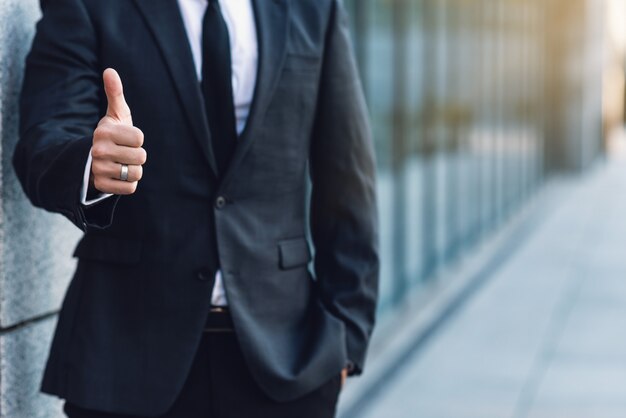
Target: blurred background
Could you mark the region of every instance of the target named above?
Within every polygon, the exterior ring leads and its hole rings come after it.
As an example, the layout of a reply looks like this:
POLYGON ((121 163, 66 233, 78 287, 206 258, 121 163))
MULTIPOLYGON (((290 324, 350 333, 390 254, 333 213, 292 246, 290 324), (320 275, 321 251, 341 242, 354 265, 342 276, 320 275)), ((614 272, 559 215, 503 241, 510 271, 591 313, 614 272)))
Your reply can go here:
POLYGON ((376 417, 569 417, 626 417, 626 338, 621 330, 626 323, 626 240, 624 223, 626 172, 620 156, 623 137, 625 88, 626 0, 345 0, 364 88, 370 108, 378 154, 382 265, 379 316, 365 377, 351 380, 341 397, 342 418, 376 417))
MULTIPOLYGON (((378 158, 382 264, 378 320, 363 377, 349 379, 340 396, 339 418, 481 418, 530 417, 599 418, 626 417, 626 205, 625 100, 626 0, 344 0, 373 126, 378 158)), ((25 57, 39 13, 38 0, 0 0, 0 123, 2 175, 0 221, 0 418, 62 417, 58 400, 37 392, 59 305, 74 266, 71 253, 80 233, 60 217, 31 208, 19 189, 9 160, 16 142, 17 100, 25 57)))

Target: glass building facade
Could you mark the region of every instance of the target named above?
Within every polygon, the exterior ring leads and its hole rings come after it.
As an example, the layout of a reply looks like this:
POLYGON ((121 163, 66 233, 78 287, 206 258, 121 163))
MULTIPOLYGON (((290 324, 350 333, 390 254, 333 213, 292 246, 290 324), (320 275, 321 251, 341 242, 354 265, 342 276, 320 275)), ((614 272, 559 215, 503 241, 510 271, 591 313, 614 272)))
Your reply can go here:
POLYGON ((568 1, 569 15, 561 17, 560 0, 343 0, 349 15, 355 50, 370 111, 378 159, 378 185, 381 233, 381 276, 379 313, 383 316, 389 313, 415 289, 428 284, 438 271, 471 250, 524 204, 553 169, 567 166, 568 144, 559 128, 564 118, 586 120, 588 129, 579 133, 585 140, 591 156, 574 160, 592 159, 601 149, 601 115, 586 115, 581 104, 594 99, 571 97, 570 85, 583 86, 593 77, 593 69, 555 81, 554 74, 562 75, 577 41, 567 37, 586 14, 576 10, 586 3, 582 0, 568 1))

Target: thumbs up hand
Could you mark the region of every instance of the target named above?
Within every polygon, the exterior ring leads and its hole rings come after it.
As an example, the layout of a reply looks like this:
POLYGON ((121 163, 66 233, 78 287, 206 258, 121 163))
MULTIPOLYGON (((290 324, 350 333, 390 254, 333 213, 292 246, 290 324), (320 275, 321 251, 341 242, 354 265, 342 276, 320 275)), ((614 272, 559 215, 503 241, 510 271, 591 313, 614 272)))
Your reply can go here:
POLYGON ((122 82, 118 73, 114 70, 109 68, 104 71, 103 76, 104 86, 108 102, 107 113, 100 121, 93 134, 91 176, 91 185, 101 192, 106 193, 124 195, 134 194, 139 181, 142 177, 143 171, 142 165, 146 162, 146 152, 142 147, 145 136, 141 130, 133 126, 131 111, 124 98, 122 82), (122 180, 126 170, 123 165, 127 166, 127 180, 122 180))

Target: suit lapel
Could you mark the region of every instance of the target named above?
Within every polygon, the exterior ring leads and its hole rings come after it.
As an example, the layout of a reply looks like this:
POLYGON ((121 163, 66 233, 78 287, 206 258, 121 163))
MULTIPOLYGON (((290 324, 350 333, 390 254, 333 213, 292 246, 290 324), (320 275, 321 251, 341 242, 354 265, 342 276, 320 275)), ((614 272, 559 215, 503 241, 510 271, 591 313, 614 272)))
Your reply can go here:
MULTIPOLYGON (((134 0, 151 30, 162 52, 179 95, 180 100, 198 141, 213 171, 217 176, 217 165, 210 145, 210 132, 207 124, 202 95, 197 78, 192 54, 178 5, 175 0, 134 0)), ((259 61, 254 95, 245 129, 240 136, 233 158, 222 180, 222 186, 226 185, 255 138, 252 134, 261 122, 277 83, 283 64, 286 46, 290 0, 252 0, 256 22, 259 48, 259 61)))
POLYGON ((275 89, 283 64, 286 48, 289 11, 289 0, 252 0, 256 22, 259 51, 259 61, 254 95, 246 125, 238 140, 238 144, 230 164, 222 181, 222 188, 227 185, 249 148, 255 137, 254 133, 262 122, 267 107, 275 89))
POLYGON ((180 100, 191 125, 195 136, 207 159, 214 174, 217 174, 217 167, 213 153, 210 146, 210 132, 207 124, 202 95, 197 78, 193 57, 178 5, 176 0, 134 0, 157 42, 162 52, 179 95, 180 100))

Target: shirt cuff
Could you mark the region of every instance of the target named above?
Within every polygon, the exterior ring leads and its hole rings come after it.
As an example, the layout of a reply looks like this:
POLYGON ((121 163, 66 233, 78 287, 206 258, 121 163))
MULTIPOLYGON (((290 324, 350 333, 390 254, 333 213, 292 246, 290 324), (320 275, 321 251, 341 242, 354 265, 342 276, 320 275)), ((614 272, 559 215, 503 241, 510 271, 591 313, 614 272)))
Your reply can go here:
POLYGON ((101 193, 95 198, 87 200, 87 194, 89 183, 89 176, 90 178, 92 159, 91 150, 90 150, 84 172, 83 181, 81 191, 81 204, 85 206, 90 206, 99 202, 107 198, 112 196, 112 194, 105 193, 101 193))

